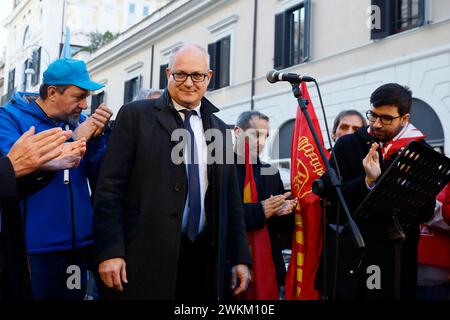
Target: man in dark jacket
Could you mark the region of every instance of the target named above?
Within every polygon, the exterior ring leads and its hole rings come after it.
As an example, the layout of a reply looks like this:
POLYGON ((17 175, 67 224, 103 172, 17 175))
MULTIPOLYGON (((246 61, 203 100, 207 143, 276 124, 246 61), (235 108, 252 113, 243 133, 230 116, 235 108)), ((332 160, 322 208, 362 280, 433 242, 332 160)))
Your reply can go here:
POLYGON ((259 232, 261 236, 249 236, 250 246, 260 246, 252 249, 253 259, 253 282, 245 295, 245 299, 277 299, 283 293, 286 271, 285 265, 282 254, 282 249, 291 247, 291 241, 283 241, 287 235, 291 235, 294 227, 294 216, 290 214, 297 200, 288 200, 291 192, 286 192, 278 170, 261 161, 260 157, 264 149, 269 133, 269 117, 257 111, 247 111, 238 116, 234 132, 236 137, 235 150, 235 155, 239 186, 244 202, 246 231, 251 233, 259 232), (251 161, 253 176, 256 185, 258 201, 254 203, 247 203, 243 196, 246 173, 245 148, 247 142, 249 154, 247 158, 251 161), (259 240, 266 236, 266 228, 270 241, 259 240), (257 262, 265 265, 257 266, 257 262), (259 252, 261 257, 256 256, 259 252), (266 257, 270 257, 270 262, 266 257))
POLYGON ((169 87, 159 99, 136 101, 122 107, 114 126, 102 167, 95 198, 94 237, 96 256, 100 277, 106 286, 101 289, 101 297, 112 299, 222 299, 224 290, 230 286, 224 283, 227 262, 232 266, 234 294, 238 294, 246 289, 250 276, 248 266, 251 262, 245 231, 244 217, 231 150, 231 161, 225 162, 228 148, 232 148, 231 137, 226 130, 227 126, 213 114, 219 110, 203 97, 212 75, 207 54, 203 48, 195 45, 185 45, 173 52, 166 72, 169 87), (177 142, 187 134, 187 146, 177 142), (213 155, 217 161, 211 163, 213 155))
POLYGON ((0 156, 0 300, 24 300, 32 298, 31 285, 21 212, 19 204, 19 196, 24 194, 31 193, 35 190, 44 186, 47 182, 46 174, 42 172, 33 173, 45 163, 54 159, 62 153, 62 145, 70 135, 70 131, 64 132, 60 129, 53 129, 34 135, 34 126, 20 137, 6 156, 0 156))
MULTIPOLYGON (((330 297, 334 296, 333 287, 336 299, 396 299, 394 266, 396 250, 401 247, 400 256, 401 271, 400 276, 400 295, 396 298, 407 299, 414 299, 417 274, 417 248, 419 237, 419 224, 429 220, 434 211, 434 199, 418 217, 414 224, 404 231, 406 237, 405 241, 389 239, 393 224, 390 212, 374 212, 367 218, 355 219, 365 241, 365 250, 356 249, 349 228, 345 224, 344 214, 340 215, 339 227, 334 226, 333 230, 329 225, 327 237, 328 248, 328 291, 324 293, 330 297), (336 246, 336 230, 340 231, 340 238, 337 279, 334 279, 336 246)), ((377 180, 393 161, 398 154, 407 143, 414 140, 424 142, 424 135, 409 122, 412 95, 409 89, 394 83, 390 83, 377 88, 370 97, 371 108, 366 114, 371 125, 359 129, 356 133, 340 137, 333 150, 337 162, 331 157, 332 167, 337 167, 343 182, 342 189, 351 213, 353 213, 372 188, 377 180)), ((336 210, 328 216, 330 223, 336 224, 336 210)), ((323 285, 321 281, 322 271, 318 271, 317 281, 319 288, 323 285)))

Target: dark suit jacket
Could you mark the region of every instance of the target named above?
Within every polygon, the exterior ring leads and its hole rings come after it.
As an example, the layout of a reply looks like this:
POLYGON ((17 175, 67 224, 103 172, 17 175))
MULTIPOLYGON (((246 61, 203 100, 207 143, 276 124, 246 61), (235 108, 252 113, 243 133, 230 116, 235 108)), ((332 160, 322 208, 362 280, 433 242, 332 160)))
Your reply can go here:
MULTIPOLYGON (((294 214, 290 214, 282 217, 272 217, 266 220, 261 201, 267 199, 272 195, 285 194, 285 190, 278 170, 273 169, 276 174, 261 174, 261 169, 271 167, 266 163, 262 163, 258 158, 258 163, 253 164, 253 171, 258 193, 258 203, 244 203, 246 231, 250 231, 260 229, 267 225, 271 243, 272 256, 277 276, 277 281, 279 286, 284 286, 286 271, 284 260, 282 254, 282 250, 286 248, 291 248, 292 242, 292 236, 295 224, 294 218, 294 214)), ((244 162, 242 159, 236 164, 238 176, 239 185, 241 192, 243 196, 243 188, 245 177, 245 166, 244 162)))
MULTIPOLYGON (((388 229, 392 224, 390 212, 376 212, 368 218, 357 218, 356 222, 364 239, 366 247, 363 251, 355 247, 351 233, 348 227, 344 228, 340 236, 338 270, 336 289, 336 299, 394 299, 394 241, 387 239, 388 229), (381 273, 381 290, 368 290, 366 283, 368 276, 366 268, 371 265, 376 265, 380 267, 381 273)), ((365 172, 362 163, 373 142, 380 142, 367 133, 367 127, 363 127, 353 134, 341 137, 337 142, 333 150, 338 164, 342 181, 342 189, 351 213, 353 213, 369 192, 364 180, 365 172)), ((419 238, 419 224, 428 221, 434 213, 435 199, 431 199, 429 204, 417 218, 415 223, 405 230, 406 240, 403 244, 401 255, 401 298, 408 299, 414 299, 417 276, 417 249, 419 238)), ((328 227, 327 231, 328 279, 328 290, 333 287, 336 238, 335 231, 328 227)), ((384 162, 380 150, 379 152, 380 166, 383 173, 396 158, 397 152, 384 162)), ((336 210, 330 210, 327 216, 329 223, 336 223, 336 210)), ((324 266, 322 261, 321 268, 316 277, 318 287, 322 290, 322 271, 324 266)), ((340 218, 340 225, 346 224, 345 215, 341 209, 340 218)), ((336 163, 332 156, 330 160, 332 166, 336 169, 336 163)), ((331 297, 331 291, 327 295, 331 297)))
POLYGON ((18 194, 18 188, 14 171, 10 161, 7 157, 0 157, 0 300, 18 300, 31 299, 32 295, 31 290, 31 284, 25 242, 24 232, 18 194))
MULTIPOLYGON (((159 99, 137 101, 123 106, 118 115, 102 165, 94 202, 94 243, 97 263, 115 257, 124 257, 127 264, 127 272, 129 284, 124 286, 124 293, 116 293, 111 290, 103 290, 105 298, 140 299, 174 299, 181 230, 181 224, 187 188, 185 163, 172 163, 171 154, 178 141, 170 141, 173 131, 183 126, 181 118, 173 105, 167 90, 159 99)), ((228 259, 231 265, 240 263, 247 264, 251 263, 248 244, 245 233, 244 216, 240 194, 238 188, 235 168, 231 157, 231 163, 208 165, 208 187, 205 199, 205 208, 210 252, 215 264, 212 277, 214 288, 211 294, 212 299, 223 298, 225 266, 228 259)), ((218 138, 224 143, 221 151, 233 154, 230 134, 226 135, 227 126, 213 114, 219 110, 203 97, 201 110, 204 129, 217 129, 228 139, 218 138)))

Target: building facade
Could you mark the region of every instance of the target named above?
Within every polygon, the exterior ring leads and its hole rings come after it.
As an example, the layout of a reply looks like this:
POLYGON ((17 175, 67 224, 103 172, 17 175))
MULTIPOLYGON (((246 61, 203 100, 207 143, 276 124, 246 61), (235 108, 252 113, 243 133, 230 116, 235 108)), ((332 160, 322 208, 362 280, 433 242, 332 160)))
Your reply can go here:
POLYGON ((5 59, 5 55, 3 54, 1 55, 0 56, 0 92, 3 92, 4 88, 5 81, 4 77, 5 59))
MULTIPOLYGON (((273 84, 267 82, 265 73, 272 68, 312 76, 319 82, 328 123, 342 110, 351 108, 364 112, 369 108, 369 97, 375 88, 386 82, 397 82, 410 87, 414 97, 412 121, 427 134, 430 144, 450 156, 450 125, 449 121, 450 103, 450 2, 443 0, 332 0, 175 0, 126 31, 115 41, 96 52, 87 63, 94 80, 107 84, 106 89, 95 102, 106 100, 109 106, 117 112, 123 103, 130 101, 140 88, 164 88, 167 82, 164 71, 172 49, 184 42, 194 42, 208 48, 214 74, 207 97, 221 109, 219 116, 231 125, 242 111, 253 109, 266 113, 271 118, 271 127, 277 130, 265 153, 265 159, 289 168, 290 141, 297 105, 288 83, 281 82, 273 84)), ((323 131, 325 126, 315 87, 309 89, 323 131)))
MULTIPOLYGON (((115 35, 123 32, 139 21, 155 12, 170 0, 100 0, 96 1, 82 0, 14 0, 13 12, 2 22, 7 31, 7 49, 5 63, 5 87, 2 92, 2 104, 8 100, 14 91, 37 91, 42 79, 42 73, 50 63, 59 57, 65 37, 66 27, 70 28, 71 51, 74 54, 82 48, 90 44, 90 33, 95 32, 103 34, 108 31, 115 35)), ((90 54, 86 53, 81 56, 87 59, 90 54)))

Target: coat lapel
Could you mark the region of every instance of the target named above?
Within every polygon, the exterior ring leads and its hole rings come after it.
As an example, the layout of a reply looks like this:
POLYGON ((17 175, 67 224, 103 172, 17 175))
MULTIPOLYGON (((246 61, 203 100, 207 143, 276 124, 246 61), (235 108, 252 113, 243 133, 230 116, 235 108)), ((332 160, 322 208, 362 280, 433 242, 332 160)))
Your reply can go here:
MULTIPOLYGON (((213 115, 213 113, 220 111, 214 106, 205 98, 203 98, 202 101, 201 111, 202 115, 202 121, 205 134, 206 142, 208 148, 213 141, 207 133, 208 129, 219 129, 220 127, 216 119, 213 115)), ((207 164, 207 170, 208 180, 211 181, 213 174, 214 164, 207 164)), ((215 154, 210 155, 215 157, 215 154)))
MULTIPOLYGON (((175 108, 167 89, 166 89, 162 96, 158 100, 158 102, 155 107, 160 110, 159 111, 156 116, 157 120, 171 137, 174 130, 182 127, 182 120, 175 108)), ((220 126, 216 118, 213 114, 219 111, 210 101, 203 97, 201 109, 203 127, 205 132, 210 129, 220 129, 220 126)), ((208 180, 211 181, 215 177, 220 177, 223 167, 212 164, 207 164, 207 170, 208 180), (215 167, 218 171, 214 173, 215 167)), ((212 143, 211 139, 207 139, 207 146, 212 143)), ((223 151, 225 156, 226 146, 224 145, 223 151)), ((179 141, 172 141, 175 145, 179 141)), ((225 136, 227 132, 221 132, 225 136)), ((226 144, 226 138, 223 143, 226 144)))
MULTIPOLYGON (((171 137, 174 130, 179 129, 182 125, 182 120, 178 113, 175 109, 167 89, 166 89, 162 96, 158 100, 156 107, 160 111, 156 115, 157 120, 169 135, 171 137)), ((176 141, 172 141, 173 144, 179 143, 176 141)))

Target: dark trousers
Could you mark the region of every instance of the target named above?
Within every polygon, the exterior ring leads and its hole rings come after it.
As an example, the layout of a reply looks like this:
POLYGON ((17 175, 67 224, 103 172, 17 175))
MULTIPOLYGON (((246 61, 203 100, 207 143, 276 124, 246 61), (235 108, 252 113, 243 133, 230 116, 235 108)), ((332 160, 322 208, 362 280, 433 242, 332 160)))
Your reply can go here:
MULTIPOLYGON (((353 237, 347 225, 340 235, 339 244, 339 258, 337 262, 338 269, 335 280, 336 236, 335 231, 327 227, 327 243, 326 288, 324 288, 323 273, 325 266, 323 256, 316 276, 316 288, 325 296, 333 299, 333 289, 336 280, 336 300, 392 300, 396 299, 395 282, 395 242, 386 238, 383 234, 383 229, 378 229, 373 225, 359 223, 359 228, 365 241, 366 246, 364 250, 356 248, 353 237), (368 266, 378 266, 380 273, 380 289, 368 287, 367 282, 374 271, 368 271, 368 266)), ((400 300, 410 300, 414 299, 416 289, 417 275, 417 236, 409 232, 406 242, 401 246, 400 261, 400 300)))
POLYGON ((204 233, 198 236, 196 240, 192 242, 184 235, 182 235, 177 274, 175 298, 177 300, 210 300, 214 299, 212 291, 212 283, 210 257, 210 253, 206 234, 204 233))
POLYGON ((84 300, 86 293, 88 272, 91 268, 91 250, 86 248, 75 252, 71 251, 54 252, 44 254, 30 255, 29 259, 30 263, 33 295, 35 300, 84 300))
POLYGON ((5 237, 5 234, 0 233, 0 301, 17 301, 32 300, 31 281, 29 272, 28 261, 25 249, 17 239, 5 237))

